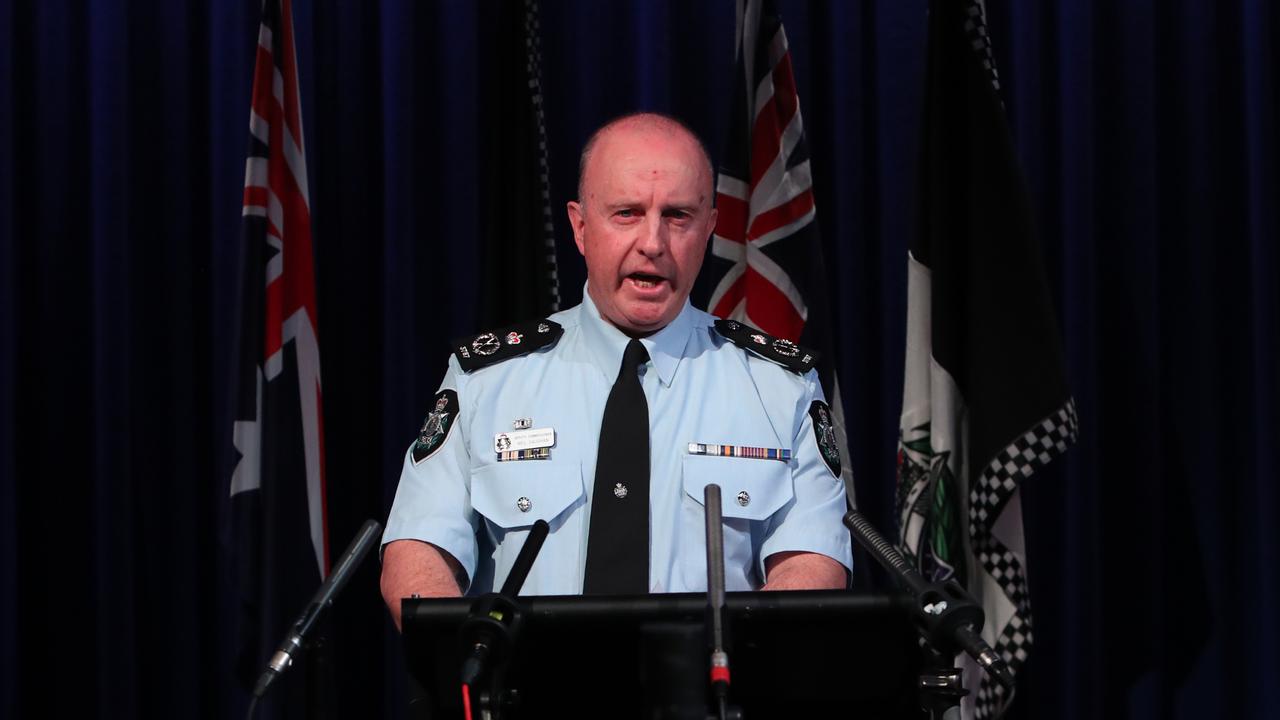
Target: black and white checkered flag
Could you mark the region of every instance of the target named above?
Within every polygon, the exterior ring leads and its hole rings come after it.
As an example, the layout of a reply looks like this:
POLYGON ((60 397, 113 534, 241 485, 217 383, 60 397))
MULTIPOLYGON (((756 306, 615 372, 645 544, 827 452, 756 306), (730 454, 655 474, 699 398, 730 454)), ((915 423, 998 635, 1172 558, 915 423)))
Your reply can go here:
MULTIPOLYGON (((1032 620, 1023 546, 1019 483, 1061 454, 1076 437, 1078 419, 1066 382, 1061 344, 1027 196, 999 96, 998 76, 981 5, 973 0, 933 0, 929 25, 929 52, 919 184, 919 218, 908 261, 908 325, 897 495, 901 546, 907 557, 932 580, 958 579, 981 602, 987 617, 983 635, 1016 674, 1026 661, 1032 640, 1032 620)), ((970 667, 965 682, 974 691, 963 705, 965 718, 998 718, 1012 701, 1000 686, 970 667)))

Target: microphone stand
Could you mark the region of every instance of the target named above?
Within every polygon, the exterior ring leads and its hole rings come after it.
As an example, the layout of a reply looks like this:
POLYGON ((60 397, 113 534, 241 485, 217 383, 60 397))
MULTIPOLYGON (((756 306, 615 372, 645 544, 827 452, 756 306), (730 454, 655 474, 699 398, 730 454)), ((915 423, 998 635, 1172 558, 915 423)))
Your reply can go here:
POLYGON ((464 685, 471 687, 488 674, 489 690, 479 693, 479 708, 483 717, 501 718, 505 663, 514 647, 523 622, 523 610, 516 602, 516 598, 549 531, 549 524, 544 520, 538 520, 533 525, 500 592, 484 594, 474 602, 459 631, 467 653, 461 667, 461 680, 464 685))
POLYGON ((935 667, 921 675, 920 682, 923 704, 933 718, 947 720, 960 718, 960 700, 969 693, 963 686, 961 670, 948 664, 948 658, 963 651, 976 661, 987 674, 999 682, 1011 693, 1014 689, 1014 678, 1007 665, 980 636, 985 617, 982 609, 954 579, 944 583, 930 582, 908 564, 898 551, 879 534, 866 518, 854 509, 844 516, 844 522, 859 542, 894 578, 912 600, 913 619, 921 635, 930 646, 935 667))

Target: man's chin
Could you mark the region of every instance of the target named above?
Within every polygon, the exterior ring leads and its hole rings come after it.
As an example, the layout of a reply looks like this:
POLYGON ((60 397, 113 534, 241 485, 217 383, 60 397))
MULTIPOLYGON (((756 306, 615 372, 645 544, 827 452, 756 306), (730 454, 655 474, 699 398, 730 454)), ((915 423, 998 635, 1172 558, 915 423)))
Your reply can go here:
POLYGON ((667 304, 655 307, 646 304, 639 307, 625 308, 619 323, 615 323, 625 332, 634 335, 646 335, 654 333, 662 329, 672 321, 678 313, 680 307, 667 304))

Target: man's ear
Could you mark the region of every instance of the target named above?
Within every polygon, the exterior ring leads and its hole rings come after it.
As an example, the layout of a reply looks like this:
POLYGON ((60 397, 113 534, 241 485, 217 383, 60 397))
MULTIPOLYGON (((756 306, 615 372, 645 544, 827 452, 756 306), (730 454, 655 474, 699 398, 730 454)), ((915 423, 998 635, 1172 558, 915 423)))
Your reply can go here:
POLYGON ((585 213, 585 208, 577 201, 569 201, 566 206, 569 219, 579 253, 585 256, 584 237, 585 213))

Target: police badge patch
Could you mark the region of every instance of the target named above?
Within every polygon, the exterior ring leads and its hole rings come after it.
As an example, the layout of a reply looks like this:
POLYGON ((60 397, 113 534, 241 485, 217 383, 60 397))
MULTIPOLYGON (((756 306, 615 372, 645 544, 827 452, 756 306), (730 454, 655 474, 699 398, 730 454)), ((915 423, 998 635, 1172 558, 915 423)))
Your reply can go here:
POLYGON ((436 394, 433 409, 426 418, 411 451, 414 464, 418 464, 430 457, 443 445, 456 423, 459 407, 456 391, 450 389, 446 389, 436 394))
POLYGON ((811 403, 809 412, 814 430, 816 442, 823 460, 834 475, 839 478, 841 474, 841 459, 833 419, 829 406, 824 402, 816 400, 811 403))

